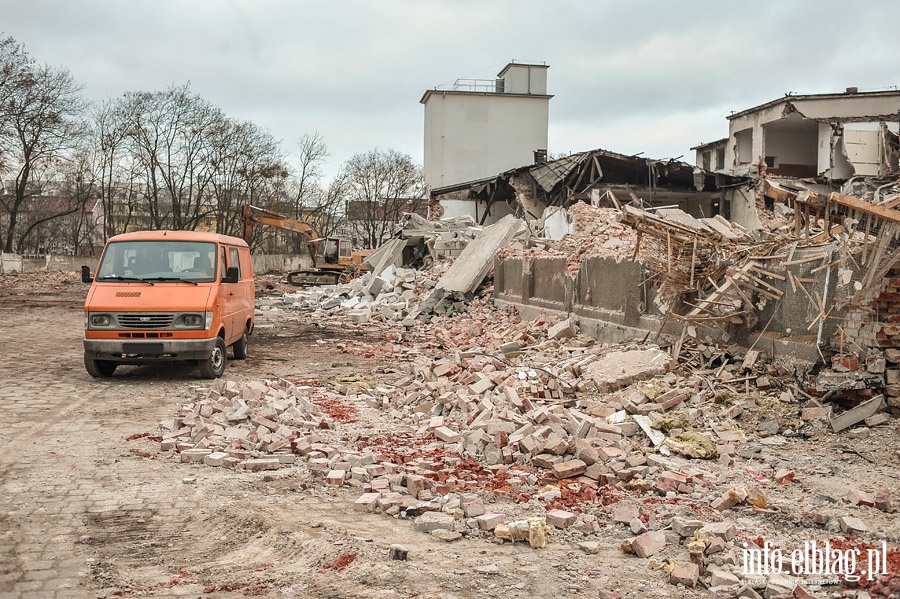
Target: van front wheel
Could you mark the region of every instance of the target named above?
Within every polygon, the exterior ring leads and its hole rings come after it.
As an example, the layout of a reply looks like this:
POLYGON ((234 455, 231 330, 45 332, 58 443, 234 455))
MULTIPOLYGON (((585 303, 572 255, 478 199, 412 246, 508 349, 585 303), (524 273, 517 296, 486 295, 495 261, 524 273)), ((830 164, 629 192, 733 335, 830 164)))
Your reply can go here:
POLYGON ((234 359, 243 360, 248 357, 248 350, 249 336, 247 332, 245 331, 240 339, 233 344, 233 349, 234 359))
POLYGON ((95 378, 106 378, 111 377, 116 369, 117 365, 115 362, 94 359, 85 354, 84 359, 85 368, 89 375, 95 378))
POLYGON ((227 351, 225 343, 221 337, 217 337, 214 347, 209 358, 199 361, 199 369, 200 373, 203 378, 211 379, 218 378, 224 374, 227 364, 227 351))

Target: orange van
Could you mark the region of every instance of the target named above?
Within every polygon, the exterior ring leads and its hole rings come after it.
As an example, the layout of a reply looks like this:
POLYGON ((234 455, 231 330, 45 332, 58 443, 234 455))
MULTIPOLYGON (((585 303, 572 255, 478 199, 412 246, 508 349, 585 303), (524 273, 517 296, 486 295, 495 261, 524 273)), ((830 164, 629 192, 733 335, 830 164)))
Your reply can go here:
POLYGON ((224 373, 227 363, 227 347, 231 345, 235 359, 246 359, 249 339, 254 323, 254 283, 249 246, 240 238, 201 232, 157 230, 128 233, 111 237, 103 250, 95 275, 86 266, 82 266, 82 281, 92 284, 84 305, 84 361, 87 372, 94 377, 111 377, 119 364, 143 364, 166 361, 195 361, 204 378, 218 378, 224 373))

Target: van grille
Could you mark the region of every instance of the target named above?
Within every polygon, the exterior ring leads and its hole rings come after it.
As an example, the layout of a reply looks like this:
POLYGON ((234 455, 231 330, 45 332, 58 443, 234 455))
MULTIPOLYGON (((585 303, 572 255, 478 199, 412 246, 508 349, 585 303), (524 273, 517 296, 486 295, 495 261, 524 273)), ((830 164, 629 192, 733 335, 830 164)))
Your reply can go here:
POLYGON ((174 321, 174 314, 142 314, 120 314, 116 316, 119 324, 122 328, 141 329, 147 329, 166 328, 171 326, 174 321))

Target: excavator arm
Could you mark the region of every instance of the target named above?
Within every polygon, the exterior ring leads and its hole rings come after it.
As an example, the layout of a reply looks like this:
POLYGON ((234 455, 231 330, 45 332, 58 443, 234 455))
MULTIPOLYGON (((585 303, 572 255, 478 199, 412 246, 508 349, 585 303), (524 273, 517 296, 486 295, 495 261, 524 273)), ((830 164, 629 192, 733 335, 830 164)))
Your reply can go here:
POLYGON ((276 212, 246 204, 242 208, 242 221, 241 236, 249 245, 256 224, 261 224, 302 234, 307 238, 308 248, 312 262, 312 267, 316 269, 316 264, 319 235, 315 228, 305 222, 297 220, 276 212))

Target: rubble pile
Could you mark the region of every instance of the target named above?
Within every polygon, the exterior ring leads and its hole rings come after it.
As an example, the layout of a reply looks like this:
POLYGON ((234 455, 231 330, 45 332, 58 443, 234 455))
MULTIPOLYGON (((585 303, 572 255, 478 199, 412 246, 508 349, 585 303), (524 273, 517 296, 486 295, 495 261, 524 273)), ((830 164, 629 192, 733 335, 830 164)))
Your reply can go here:
POLYGON ((6 290, 18 292, 23 291, 32 292, 36 289, 51 290, 59 290, 74 286, 83 285, 79 271, 44 270, 35 272, 23 273, 0 273, 0 290, 6 290))
POLYGON ((445 259, 452 259, 459 256, 468 243, 482 232, 483 228, 476 226, 474 218, 468 215, 437 221, 432 221, 414 213, 406 213, 400 220, 395 231, 395 237, 406 241, 405 245, 416 247, 423 258, 426 254, 434 261, 445 259))
POLYGON ((447 262, 439 262, 427 270, 419 270, 389 267, 378 276, 368 273, 346 284, 311 288, 283 294, 283 305, 306 312, 317 318, 343 317, 350 322, 359 324, 377 322, 401 323, 405 326, 411 326, 419 314, 416 310, 419 303, 435 285, 439 277, 448 266, 447 262))
POLYGON ((572 277, 576 277, 585 258, 596 256, 612 257, 617 261, 630 258, 634 251, 636 238, 634 230, 622 222, 622 213, 616 209, 595 207, 583 202, 576 202, 566 210, 566 216, 571 222, 571 231, 559 240, 536 237, 530 237, 527 246, 509 246, 498 251, 499 256, 520 256, 526 258, 542 256, 558 256, 565 257, 567 262, 567 270, 572 277))
MULTIPOLYGON (((822 536, 878 550, 870 509, 892 514, 894 498, 889 488, 844 488, 837 498, 811 492, 807 479, 837 472, 823 470, 813 454, 792 463, 781 454, 789 444, 823 444, 826 435, 879 436, 894 421, 886 412, 900 395, 900 350, 886 347, 860 358, 842 351, 820 372, 758 349, 727 346, 716 324, 754 323, 755 313, 783 293, 772 281, 801 285, 804 281, 772 265, 777 258, 791 261, 798 241, 785 234, 756 239, 718 219, 694 219, 678 211, 612 211, 579 203, 569 211, 574 231, 560 240, 517 242, 522 222, 508 217, 469 241, 453 262, 436 262, 430 270, 403 269, 392 262, 400 243, 377 258, 379 268, 350 284, 286 294, 283 301, 315 319, 342 317, 359 324, 381 322, 384 332, 404 326, 377 381, 338 381, 328 386, 294 386, 282 381, 262 384, 217 383, 165 425, 163 448, 179 451, 180 459, 249 470, 300 467, 326 490, 353 489, 353 510, 412 520, 412 528, 449 542, 468 536, 541 547, 564 538, 588 553, 598 552, 597 532, 620 540, 622 550, 661 570, 671 584, 709 589, 710 597, 801 596, 849 579, 850 569, 824 583, 810 574, 755 578, 743 570, 747 552, 768 547, 766 522, 798 522, 822 536), (497 254, 565 256, 572 275, 587 256, 642 257, 671 293, 664 302, 671 313, 686 290, 698 293, 690 310, 674 316, 685 323, 678 341, 602 344, 580 334, 577 319, 548 315, 531 322, 474 296, 497 254), (361 414, 385 425, 352 428, 361 414)), ((900 592, 900 554, 885 547, 884 561, 894 568, 858 585, 874 596, 900 592)), ((785 531, 777 541, 787 551, 803 545, 804 540, 785 531)), ((891 272, 878 301, 893 293, 891 272)), ((798 254, 796 264, 814 261, 798 254)))
MULTIPOLYGON (((579 335, 572 321, 521 322, 513 313, 487 309, 445 321, 421 346, 435 356, 419 356, 399 366, 400 378, 375 384, 295 385, 283 380, 245 383, 217 381, 163 425, 162 449, 177 451, 181 461, 253 472, 301 467, 327 488, 355 488, 354 510, 410 519, 412 528, 448 542, 464 537, 494 538, 541 547, 564 536, 588 553, 600 550, 592 537, 599 532, 620 540, 623 550, 664 569, 673 584, 710 587, 723 598, 742 589, 769 596, 778 588, 775 583, 741 575, 744 544, 758 539, 751 516, 811 517, 827 530, 870 539, 866 521, 852 509, 893 510, 891 491, 847 489, 847 505, 816 505, 814 510, 779 497, 804 476, 776 456, 791 436, 825 431, 831 417, 807 405, 800 420, 789 373, 756 352, 712 368, 685 371, 664 352, 651 346, 603 346, 579 335), (361 417, 354 405, 378 409, 393 423, 347 436, 346 429, 361 417), (740 392, 749 380, 753 392, 740 392)), ((802 576, 792 584, 804 588, 802 576)), ((892 576, 878 582, 892 585, 892 576)))
POLYGON ((277 469, 281 463, 293 463, 292 443, 301 432, 333 429, 333 420, 311 400, 313 388, 296 386, 286 381, 253 381, 242 383, 217 379, 209 389, 198 389, 196 399, 180 408, 175 417, 159 424, 163 433, 161 451, 179 451, 182 462, 202 462, 208 465, 251 470, 277 469))
POLYGON ((473 239, 468 241, 455 260, 442 260, 420 270, 403 268, 395 265, 405 242, 399 239, 390 241, 371 256, 371 271, 345 285, 327 286, 285 294, 283 303, 305 311, 313 310, 316 317, 344 316, 352 323, 361 324, 376 320, 384 322, 398 322, 408 329, 418 321, 435 323, 443 317, 466 312, 470 301, 474 298, 493 265, 494 256, 499 248, 505 246, 522 231, 522 221, 510 216, 485 228, 473 239))

